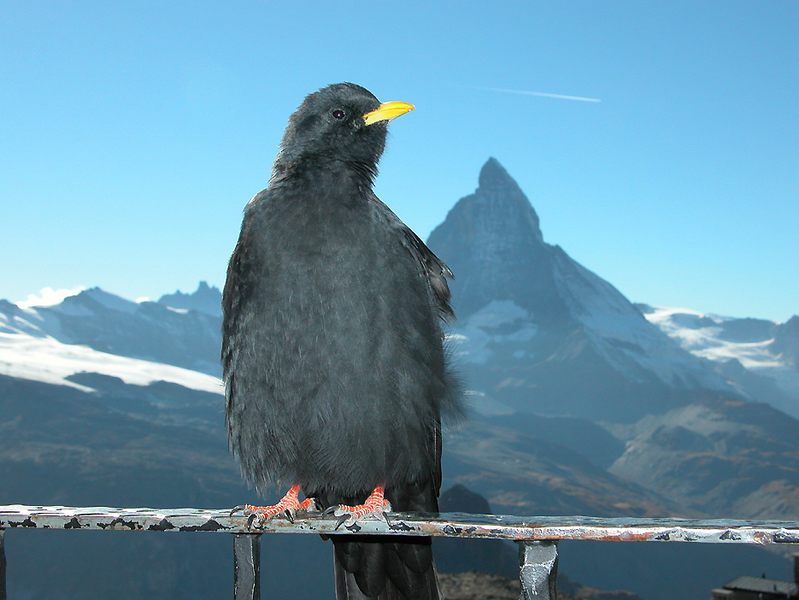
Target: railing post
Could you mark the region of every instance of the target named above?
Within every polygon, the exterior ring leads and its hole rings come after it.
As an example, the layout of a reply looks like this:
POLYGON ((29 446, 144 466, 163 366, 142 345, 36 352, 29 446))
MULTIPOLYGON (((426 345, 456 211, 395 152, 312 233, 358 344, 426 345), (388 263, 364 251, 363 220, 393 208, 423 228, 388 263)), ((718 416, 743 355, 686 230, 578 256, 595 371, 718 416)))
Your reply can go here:
POLYGON ((6 561, 4 549, 4 537, 5 531, 0 528, 0 600, 6 600, 6 561))
POLYGON ((260 600, 260 535, 252 534, 234 534, 234 600, 260 600))
POLYGON ((521 587, 520 600, 556 600, 557 596, 556 584, 558 557, 556 543, 545 541, 519 542, 520 577, 521 587))

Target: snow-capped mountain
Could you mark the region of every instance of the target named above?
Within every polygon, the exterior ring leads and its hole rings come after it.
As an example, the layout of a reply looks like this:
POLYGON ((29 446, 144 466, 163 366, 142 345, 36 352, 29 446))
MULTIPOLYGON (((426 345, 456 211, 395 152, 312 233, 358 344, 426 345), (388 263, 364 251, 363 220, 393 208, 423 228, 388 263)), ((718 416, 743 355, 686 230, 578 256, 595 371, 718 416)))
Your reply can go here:
MULTIPOLYGON (((157 361, 124 356, 125 352, 151 352, 138 336, 137 327, 162 328, 161 336, 171 333, 186 342, 188 329, 205 321, 191 308, 192 294, 173 295, 184 302, 182 307, 132 302, 96 288, 78 293, 50 307, 21 307, 5 302, 0 306, 0 459, 0 502, 72 504, 231 506, 252 499, 255 492, 247 492, 225 444, 223 406, 218 379, 209 375, 157 361)), ((619 515, 631 511, 652 516, 678 509, 663 498, 615 476, 579 454, 579 443, 572 450, 545 439, 536 440, 528 430, 510 431, 500 423, 476 423, 450 437, 445 459, 449 481, 457 477, 470 478, 475 488, 492 493, 506 512, 568 512, 567 506, 586 513, 619 515)), ((193 546, 173 557, 162 549, 136 552, 132 559, 114 551, 95 559, 107 572, 157 572, 166 555, 174 564, 195 564, 223 560, 193 546)), ((322 573, 330 552, 316 540, 286 536, 292 551, 272 551, 281 556, 305 555, 313 573, 322 573)), ((32 584, 42 597, 51 597, 64 580, 62 561, 46 561, 48 576, 32 584)), ((174 597, 178 585, 161 577, 145 593, 132 591, 127 597, 174 597)), ((313 595, 284 579, 287 589, 273 594, 280 597, 313 595)), ((202 363, 218 356, 218 347, 203 354, 196 348, 186 356, 202 363)), ((71 541, 68 554, 85 556, 91 544, 71 541)), ((320 575, 305 586, 317 592, 330 582, 320 575)), ((594 425, 580 440, 601 440, 604 433, 594 425)), ((94 597, 107 597, 111 582, 100 582, 94 597)), ((201 587, 218 591, 220 576, 210 577, 201 587)), ((605 454, 615 458, 619 446, 604 440, 605 454)), ((556 430, 560 425, 553 421, 546 429, 556 430)))
POLYGON ((799 317, 795 316, 782 324, 762 319, 729 317, 703 313, 685 308, 654 307, 646 304, 637 304, 645 317, 692 354, 710 362, 715 370, 747 397, 765 401, 799 419, 799 363, 797 359, 799 346, 799 317))
POLYGON ((613 286, 572 259, 561 247, 544 242, 538 217, 525 194, 493 157, 482 167, 476 192, 460 200, 430 236, 429 245, 454 270, 453 297, 458 319, 451 333, 454 350, 470 371, 476 371, 479 390, 522 410, 559 414, 593 414, 622 419, 668 404, 680 390, 712 390, 733 394, 737 392, 718 374, 644 318, 639 310, 613 286))
POLYGON ((205 389, 220 372, 218 356, 221 342, 221 317, 190 309, 153 302, 136 303, 95 287, 67 297, 56 305, 24 308, 0 299, 0 333, 5 356, 0 372, 14 376, 24 368, 31 376, 36 368, 46 382, 60 377, 70 369, 85 366, 85 370, 113 374, 117 368, 129 374, 162 371, 166 380, 190 378, 189 371, 196 372, 195 383, 205 389), (121 357, 140 360, 136 363, 122 361, 121 357), (29 359, 24 358, 27 352, 34 353, 29 359), (175 367, 182 367, 182 376, 175 367), (201 378, 201 373, 213 376, 201 378))
POLYGON ((145 386, 161 381, 177 384, 190 389, 222 394, 222 385, 218 378, 201 372, 152 361, 144 360, 98 351, 84 345, 63 343, 49 336, 35 336, 22 333, 0 333, 0 375, 71 387, 90 391, 91 387, 74 381, 75 376, 85 373, 94 373, 121 379, 126 384, 145 386))
MULTIPOLYGON (((220 318, 198 311, 151 302, 136 303, 98 288, 91 288, 67 297, 60 302, 49 306, 19 306, 0 299, 0 375, 66 386, 85 391, 92 389, 81 375, 91 373, 117 378, 129 385, 145 386, 161 381, 177 384, 188 389, 219 394, 222 389, 218 376, 219 370, 220 318)), ((198 291, 205 300, 215 292, 219 298, 219 291, 202 285, 198 291)), ((191 299, 193 295, 183 294, 184 299, 191 299)))
MULTIPOLYGON (((772 368, 788 374, 797 345, 792 333, 799 318, 782 325, 748 319, 726 320, 694 315, 673 315, 633 305, 613 286, 569 257, 562 248, 545 243, 536 213, 516 183, 493 158, 483 167, 476 192, 460 200, 430 237, 429 245, 456 273, 451 286, 458 319, 449 332, 450 343, 470 391, 467 398, 480 419, 509 424, 514 431, 529 430, 545 416, 567 418, 555 441, 573 437, 576 451, 596 462, 592 442, 581 446, 582 432, 598 425, 620 442, 618 447, 609 446, 603 462, 613 474, 679 501, 683 506, 725 516, 793 515, 799 508, 799 422, 763 402, 786 410, 789 399, 795 407, 798 394, 777 396, 775 381, 761 374, 772 368), (742 361, 715 361, 732 353, 742 361)), ((554 418, 545 427, 561 422, 554 418)))
MULTIPOLYGON (((430 237, 429 244, 456 272, 452 287, 458 319, 447 334, 474 410, 463 428, 447 432, 444 455, 445 484, 462 483, 485 495, 501 512, 522 514, 691 515, 734 517, 794 518, 799 510, 799 421, 772 407, 798 399, 776 383, 776 372, 791 380, 799 361, 799 317, 782 324, 633 305, 608 282, 570 258, 562 248, 544 242, 538 217, 521 189, 493 158, 481 170, 477 191, 459 201, 430 237)), ((60 298, 48 293, 49 305, 0 303, 0 501, 71 504, 225 505, 251 500, 226 449, 219 381, 220 291, 202 283, 196 292, 167 294, 155 302, 133 302, 95 287, 60 298)), ((137 554, 143 562, 125 572, 148 572, 163 563, 161 551, 137 554)), ((602 553, 611 565, 622 561, 615 546, 602 553)), ((684 592, 680 582, 662 589, 663 598, 684 592)), ((684 572, 672 562, 660 565, 669 571, 684 572)), ((628 580, 646 579, 644 566, 628 580)), ((117 573, 129 562, 120 562, 106 572, 117 573)))

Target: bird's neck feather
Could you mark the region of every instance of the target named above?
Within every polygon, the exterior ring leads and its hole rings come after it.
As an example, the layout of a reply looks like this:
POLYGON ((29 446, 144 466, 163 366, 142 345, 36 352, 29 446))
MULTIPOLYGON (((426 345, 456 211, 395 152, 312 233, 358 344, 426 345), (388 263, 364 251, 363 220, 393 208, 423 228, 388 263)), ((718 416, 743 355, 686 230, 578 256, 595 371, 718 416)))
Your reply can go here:
POLYGON ((291 156, 281 153, 275 162, 271 179, 273 183, 289 180, 296 180, 309 181, 315 185, 334 185, 343 186, 354 185, 361 188, 365 187, 370 189, 377 174, 377 165, 361 161, 344 159, 327 154, 304 154, 297 156, 291 156))

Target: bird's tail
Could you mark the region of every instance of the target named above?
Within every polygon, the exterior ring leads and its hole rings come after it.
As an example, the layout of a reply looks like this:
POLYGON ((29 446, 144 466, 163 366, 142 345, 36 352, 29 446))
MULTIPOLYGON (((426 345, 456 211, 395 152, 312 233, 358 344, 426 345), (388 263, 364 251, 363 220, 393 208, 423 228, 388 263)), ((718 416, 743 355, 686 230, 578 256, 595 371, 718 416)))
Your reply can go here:
POLYGON ((333 536, 334 550, 334 568, 337 600, 440 600, 437 577, 432 557, 431 537, 400 538, 387 536, 358 536, 355 542, 351 536, 339 537, 333 536))

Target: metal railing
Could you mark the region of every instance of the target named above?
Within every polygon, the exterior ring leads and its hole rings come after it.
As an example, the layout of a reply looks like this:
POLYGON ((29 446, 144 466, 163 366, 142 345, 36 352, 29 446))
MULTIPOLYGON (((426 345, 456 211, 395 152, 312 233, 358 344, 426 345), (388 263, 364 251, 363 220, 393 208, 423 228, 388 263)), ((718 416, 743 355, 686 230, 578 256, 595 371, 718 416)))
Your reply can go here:
POLYGON ((571 517, 525 517, 463 514, 458 513, 432 514, 390 513, 385 520, 365 520, 337 528, 337 517, 311 515, 290 521, 278 517, 261 526, 248 527, 248 518, 239 515, 231 516, 228 509, 169 509, 0 505, 0 600, 6 600, 4 534, 9 529, 40 529, 157 532, 205 532, 226 533, 234 535, 234 599, 239 600, 255 600, 260 598, 259 546, 261 534, 287 533, 342 535, 369 534, 499 539, 518 542, 521 591, 520 600, 556 600, 557 544, 559 540, 582 540, 616 542, 683 542, 733 544, 799 544, 799 522, 571 517))

